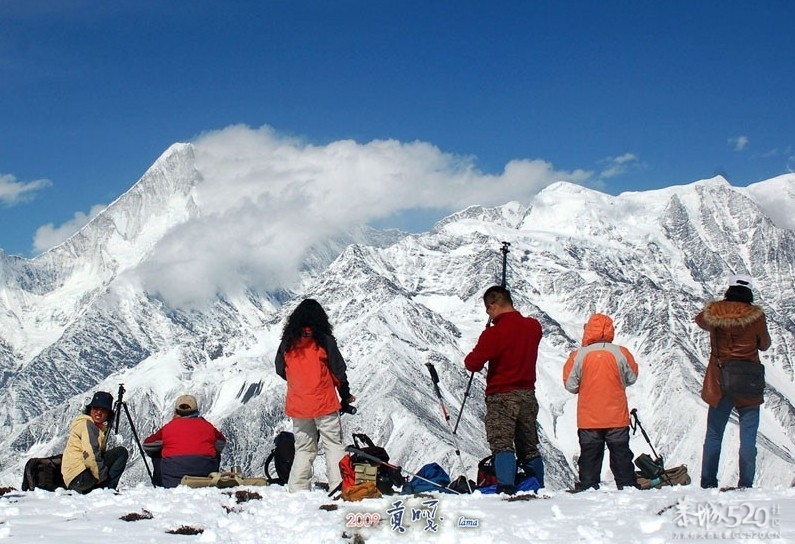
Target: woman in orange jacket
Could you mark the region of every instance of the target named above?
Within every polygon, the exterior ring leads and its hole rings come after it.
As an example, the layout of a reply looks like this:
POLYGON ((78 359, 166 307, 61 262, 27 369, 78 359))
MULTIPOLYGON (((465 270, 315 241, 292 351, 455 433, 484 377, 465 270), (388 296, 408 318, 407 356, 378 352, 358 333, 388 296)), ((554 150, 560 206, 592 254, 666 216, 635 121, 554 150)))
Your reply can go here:
POLYGON ((337 394, 342 400, 342 404, 348 405, 356 400, 350 393, 345 362, 337 346, 327 314, 315 299, 305 299, 296 308, 286 322, 275 360, 276 373, 287 381, 285 413, 292 418, 295 438, 295 455, 288 482, 289 492, 311 489, 312 467, 317 454, 319 434, 323 441, 329 488, 334 489, 341 481, 339 462, 345 454, 339 412, 342 406, 337 394))

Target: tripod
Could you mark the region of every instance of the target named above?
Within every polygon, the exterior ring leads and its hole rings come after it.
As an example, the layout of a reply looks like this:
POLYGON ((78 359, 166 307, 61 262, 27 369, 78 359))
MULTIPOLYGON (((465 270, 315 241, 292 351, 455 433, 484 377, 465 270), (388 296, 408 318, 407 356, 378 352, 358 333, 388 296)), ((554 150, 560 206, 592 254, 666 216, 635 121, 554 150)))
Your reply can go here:
POLYGON ((663 458, 657 453, 645 430, 641 424, 637 414, 637 409, 633 408, 630 412, 631 419, 629 424, 634 434, 638 428, 651 449, 654 459, 650 459, 647 454, 641 454, 635 461, 636 466, 644 473, 654 478, 664 479, 670 485, 674 485, 665 469, 663 458))
POLYGON ((146 455, 144 451, 127 404, 123 399, 126 391, 123 384, 119 384, 117 399, 114 405, 115 422, 112 423, 111 427, 114 428, 114 433, 118 434, 118 432, 122 409, 123 409, 133 434, 134 439, 138 447, 143 462, 153 486, 155 487, 154 476, 146 460, 146 455))
MULTIPOLYGON (((475 374, 474 372, 471 372, 458 415, 452 431, 453 436, 456 433, 462 416, 465 404, 469 395, 475 374)), ((500 250, 502 254, 502 262, 501 287, 506 288, 506 273, 507 257, 509 250, 510 242, 504 241, 500 250)), ((491 318, 489 318, 486 324, 487 329, 491 324, 491 318)))

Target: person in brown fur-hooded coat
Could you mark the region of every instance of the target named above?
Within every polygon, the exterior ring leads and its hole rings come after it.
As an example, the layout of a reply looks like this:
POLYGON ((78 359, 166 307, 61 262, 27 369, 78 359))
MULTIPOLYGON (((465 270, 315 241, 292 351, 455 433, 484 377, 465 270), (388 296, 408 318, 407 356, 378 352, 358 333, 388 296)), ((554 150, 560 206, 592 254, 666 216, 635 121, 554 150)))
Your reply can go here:
POLYGON ((733 409, 737 410, 740 430, 739 471, 738 487, 751 487, 755 476, 756 452, 756 438, 759 422, 760 406, 763 402, 763 396, 752 396, 724 395, 721 388, 719 362, 729 360, 747 360, 760 363, 759 352, 767 350, 771 344, 764 312, 759 306, 753 304, 752 279, 746 275, 738 275, 731 278, 723 300, 709 301, 695 319, 697 325, 710 333, 711 351, 700 396, 709 406, 707 429, 702 455, 701 488, 718 487, 717 475, 724 430, 733 409))

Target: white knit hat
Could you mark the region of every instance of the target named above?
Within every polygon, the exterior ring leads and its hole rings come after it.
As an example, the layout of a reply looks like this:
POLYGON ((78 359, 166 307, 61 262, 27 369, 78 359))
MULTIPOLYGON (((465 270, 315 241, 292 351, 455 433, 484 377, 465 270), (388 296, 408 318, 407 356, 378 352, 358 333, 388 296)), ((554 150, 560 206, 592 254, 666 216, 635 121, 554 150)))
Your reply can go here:
POLYGON ((729 287, 738 286, 746 287, 753 290, 753 282, 752 278, 748 275, 744 274, 738 274, 732 276, 729 280, 729 287))

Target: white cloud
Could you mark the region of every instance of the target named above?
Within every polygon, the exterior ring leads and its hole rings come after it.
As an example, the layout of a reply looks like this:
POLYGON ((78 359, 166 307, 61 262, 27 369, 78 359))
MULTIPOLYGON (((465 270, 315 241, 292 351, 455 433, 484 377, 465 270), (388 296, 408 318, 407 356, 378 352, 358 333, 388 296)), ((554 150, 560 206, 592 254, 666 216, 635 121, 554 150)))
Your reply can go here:
POLYGON ((492 206, 515 200, 528 202, 534 194, 549 184, 562 179, 580 184, 590 179, 589 171, 557 171, 546 160, 511 160, 500 174, 485 174, 476 169, 473 159, 449 154, 428 143, 378 140, 363 144, 348 139, 317 146, 279 135, 268 127, 253 129, 243 126, 234 126, 201 135, 195 140, 196 167, 204 179, 196 188, 195 197, 202 217, 171 231, 161 242, 143 272, 146 288, 176 303, 238 289, 244 284, 270 288, 290 284, 307 249, 330 236, 407 210, 424 209, 456 211, 473 204, 492 206))
POLYGON ((0 174, 0 203, 10 206, 30 200, 34 197, 33 193, 51 185, 50 180, 45 179, 41 179, 28 182, 19 182, 14 175, 8 174, 0 174))
POLYGON ((642 167, 643 166, 636 155, 632 153, 623 153, 625 154, 615 157, 608 157, 600 161, 600 164, 606 164, 605 168, 599 173, 599 179, 608 179, 642 167))
POLYGON ((739 137, 729 138, 728 143, 733 147, 735 151, 743 151, 747 146, 749 142, 749 138, 746 136, 737 136, 739 137))
POLYGON ((36 231, 33 242, 33 249, 35 253, 40 253, 49 249, 63 242, 79 230, 106 208, 106 205, 100 204, 92 207, 87 215, 81 212, 75 212, 74 218, 57 227, 50 223, 39 227, 36 231))

